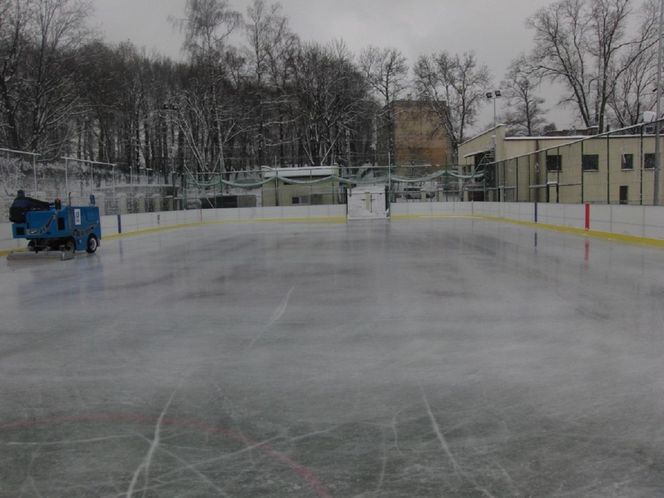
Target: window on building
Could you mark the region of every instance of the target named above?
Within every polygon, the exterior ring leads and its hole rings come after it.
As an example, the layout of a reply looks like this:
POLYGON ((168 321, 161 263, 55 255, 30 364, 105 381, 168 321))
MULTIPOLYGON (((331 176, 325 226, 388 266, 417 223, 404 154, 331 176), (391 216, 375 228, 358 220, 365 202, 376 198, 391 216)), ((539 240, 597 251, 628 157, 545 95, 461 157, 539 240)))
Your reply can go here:
POLYGON ((628 186, 620 186, 619 193, 619 200, 620 204, 628 204, 628 186))
POLYGON ((299 196, 295 197, 296 196, 292 197, 292 204, 295 205, 307 205, 311 202, 309 196, 299 196))
POLYGON ((559 155, 550 155, 546 157, 547 171, 562 171, 562 157, 559 155))
POLYGON ((584 154, 582 157, 582 167, 583 171, 598 171, 599 167, 599 155, 595 154, 584 154))
POLYGON ((626 170, 633 170, 634 165, 633 162, 633 154, 622 154, 621 159, 621 169, 626 170))
POLYGON ((648 153, 644 154, 644 169, 654 169, 655 167, 656 158, 656 154, 652 153, 648 153))

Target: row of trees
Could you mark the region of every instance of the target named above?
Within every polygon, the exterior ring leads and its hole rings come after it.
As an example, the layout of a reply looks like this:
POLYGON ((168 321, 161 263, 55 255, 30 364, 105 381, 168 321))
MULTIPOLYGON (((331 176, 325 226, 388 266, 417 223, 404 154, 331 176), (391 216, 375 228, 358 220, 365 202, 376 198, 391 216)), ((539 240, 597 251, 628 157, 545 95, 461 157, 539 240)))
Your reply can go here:
MULTIPOLYGON (((531 52, 518 55, 510 65, 500 86, 506 98, 506 111, 500 119, 510 126, 509 133, 517 135, 534 135, 547 128, 543 98, 537 93, 544 81, 560 84, 565 93, 559 103, 571 108, 583 126, 605 132, 609 126, 626 127, 641 122, 644 111, 654 110, 656 102, 654 90, 656 85, 659 8, 655 0, 639 3, 634 0, 559 0, 537 12, 525 22, 534 34, 534 47, 531 52)), ((484 89, 490 87, 491 79, 486 67, 478 65, 473 54, 456 55, 442 52, 431 57, 421 57, 415 66, 415 83, 420 97, 428 101, 445 126, 454 145, 464 140, 467 127, 474 124, 484 89)))
POLYGON ((629 125, 638 122, 643 111, 654 107, 652 89, 657 47, 656 10, 654 0, 637 5, 635 0, 560 0, 539 11, 527 21, 534 34, 534 51, 515 58, 500 85, 492 83, 491 74, 472 52, 457 55, 444 50, 418 58, 411 69, 398 49, 370 47, 355 57, 341 41, 326 45, 302 42, 291 28, 279 5, 256 0, 241 14, 226 0, 187 0, 183 18, 170 21, 184 36, 185 62, 147 54, 128 43, 111 47, 86 27, 91 8, 89 0, 0 0, 0 142, 11 148, 38 151, 47 156, 73 154, 83 158, 167 171, 187 166, 198 171, 227 171, 267 165, 357 164, 387 161, 387 153, 394 153, 394 102, 404 97, 426 101, 455 151, 476 123, 488 89, 499 86, 507 97, 505 119, 513 134, 536 134, 543 128, 545 112, 538 89, 543 80, 559 81, 567 91, 564 102, 572 106, 585 126, 629 125))

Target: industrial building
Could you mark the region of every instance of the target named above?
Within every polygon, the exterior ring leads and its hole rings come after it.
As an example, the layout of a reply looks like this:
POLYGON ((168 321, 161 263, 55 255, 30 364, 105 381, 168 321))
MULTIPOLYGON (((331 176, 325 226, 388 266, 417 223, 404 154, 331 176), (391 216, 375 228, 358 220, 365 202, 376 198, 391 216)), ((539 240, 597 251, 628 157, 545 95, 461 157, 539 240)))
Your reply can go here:
POLYGON ((459 162, 466 173, 486 171, 484 179, 468 185, 464 196, 465 200, 510 201, 577 203, 600 203, 646 205, 653 203, 655 152, 655 138, 649 127, 643 126, 622 132, 608 133, 596 136, 576 135, 524 137, 507 137, 505 125, 499 125, 478 135, 463 143, 459 149, 459 162))
POLYGON ((445 168, 451 163, 451 148, 449 139, 437 116, 425 102, 413 100, 397 100, 391 104, 389 111, 385 110, 385 115, 392 116, 394 125, 390 126, 389 120, 385 120, 378 132, 378 157, 376 162, 396 166, 395 173, 404 174, 408 171, 407 167, 423 167, 433 170, 445 168), (393 151, 389 151, 391 143, 393 151))

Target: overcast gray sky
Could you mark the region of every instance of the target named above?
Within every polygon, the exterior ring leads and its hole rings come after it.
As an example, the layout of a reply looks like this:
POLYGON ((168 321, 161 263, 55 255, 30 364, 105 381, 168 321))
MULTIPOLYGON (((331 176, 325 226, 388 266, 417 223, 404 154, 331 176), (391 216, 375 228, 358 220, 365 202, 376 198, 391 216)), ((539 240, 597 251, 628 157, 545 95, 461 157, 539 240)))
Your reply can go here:
MULTIPOLYGON (((501 80, 508 65, 517 54, 532 47, 532 33, 525 27, 525 20, 538 9, 550 3, 549 0, 281 0, 284 12, 289 19, 293 30, 304 40, 326 42, 342 37, 355 54, 368 45, 398 47, 413 62, 418 55, 444 49, 454 52, 474 50, 479 60, 489 67, 497 83, 501 80)), ((182 38, 171 26, 167 17, 183 17, 185 0, 92 0, 95 8, 94 21, 109 42, 117 42, 130 39, 140 47, 174 57, 179 57, 182 38)), ((572 125, 572 112, 555 108, 549 116, 560 128, 572 125)), ((551 87, 542 91, 549 108, 556 107, 558 92, 551 87)), ((478 128, 492 122, 492 107, 488 104, 483 111, 478 128)), ((243 12, 251 2, 247 0, 230 0, 234 8, 243 12)))

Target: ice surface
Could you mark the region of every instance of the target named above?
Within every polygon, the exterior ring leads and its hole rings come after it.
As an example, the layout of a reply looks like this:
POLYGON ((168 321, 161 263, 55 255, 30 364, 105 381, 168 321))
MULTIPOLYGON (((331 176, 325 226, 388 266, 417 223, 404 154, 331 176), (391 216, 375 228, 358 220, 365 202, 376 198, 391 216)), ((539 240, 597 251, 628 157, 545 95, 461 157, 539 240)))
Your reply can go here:
POLYGON ((664 251, 592 240, 496 223, 450 220, 347 225, 263 224, 207 226, 104 242, 99 254, 66 262, 0 263, 0 496, 147 496, 352 496, 375 497, 418 496, 655 496, 664 494, 664 251))

